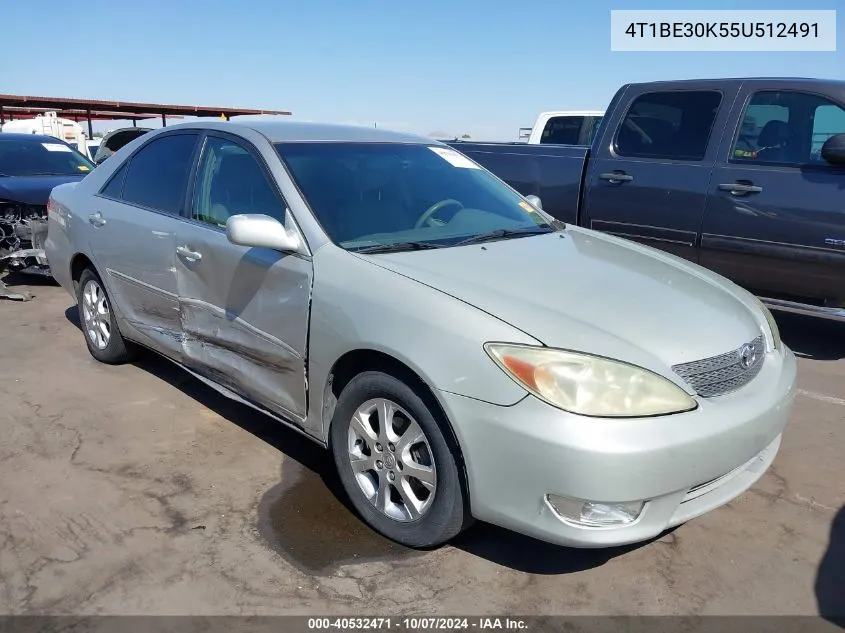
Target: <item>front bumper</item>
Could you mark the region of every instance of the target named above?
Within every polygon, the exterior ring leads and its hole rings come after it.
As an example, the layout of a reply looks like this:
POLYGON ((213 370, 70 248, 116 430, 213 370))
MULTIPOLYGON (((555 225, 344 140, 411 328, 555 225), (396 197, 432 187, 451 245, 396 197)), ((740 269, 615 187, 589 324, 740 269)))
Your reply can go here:
POLYGON ((782 433, 790 415, 795 392, 796 360, 787 347, 782 354, 769 354, 759 374, 751 383, 729 395, 700 400, 697 410, 670 416, 622 420, 585 418, 560 411, 531 396, 507 408, 445 392, 439 394, 461 444, 467 472, 472 514, 479 519, 556 544, 584 548, 614 546, 648 540, 668 529, 731 501, 755 483, 772 463, 780 445, 782 433), (646 502, 635 522, 619 527, 585 527, 562 521, 545 499, 548 494, 603 503, 646 502))
POLYGON ((47 276, 51 276, 49 264, 44 249, 44 244, 47 237, 48 225, 46 220, 36 219, 14 225, 6 225, 0 232, 4 238, 14 237, 20 246, 4 253, 4 249, 0 248, 0 272, 7 270, 28 274, 47 276), (5 235, 6 231, 10 231, 10 235, 5 235))

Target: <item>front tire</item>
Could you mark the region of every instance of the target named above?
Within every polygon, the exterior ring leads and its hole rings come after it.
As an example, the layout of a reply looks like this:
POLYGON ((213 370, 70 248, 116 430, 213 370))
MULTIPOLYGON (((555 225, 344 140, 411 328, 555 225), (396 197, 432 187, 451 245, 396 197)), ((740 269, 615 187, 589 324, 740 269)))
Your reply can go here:
POLYGON ((90 353, 96 360, 108 364, 121 364, 133 360, 136 355, 136 349, 132 344, 125 341, 120 333, 110 300, 101 279, 93 269, 87 268, 82 274, 78 283, 77 294, 79 317, 85 340, 90 353))
POLYGON ((463 530, 470 520, 455 447, 447 439, 447 428, 441 414, 428 405, 420 391, 385 373, 369 371, 358 375, 347 384, 339 397, 331 425, 331 447, 340 480, 356 511, 371 527, 391 540, 412 548, 429 548, 445 543, 463 530))

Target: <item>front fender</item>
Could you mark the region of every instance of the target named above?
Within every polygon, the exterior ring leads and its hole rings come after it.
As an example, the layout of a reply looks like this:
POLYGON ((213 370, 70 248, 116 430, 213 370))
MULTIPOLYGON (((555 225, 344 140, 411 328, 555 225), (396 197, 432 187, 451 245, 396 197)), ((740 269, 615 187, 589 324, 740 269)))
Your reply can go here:
POLYGON ((356 257, 329 244, 314 255, 314 284, 312 296, 309 360, 309 428, 319 428, 325 390, 332 367, 347 352, 364 349, 382 352, 402 362, 418 374, 434 392, 445 391, 503 406, 515 404, 528 393, 505 375, 483 350, 484 342, 494 340, 537 345, 538 341, 503 321, 449 295, 356 257))

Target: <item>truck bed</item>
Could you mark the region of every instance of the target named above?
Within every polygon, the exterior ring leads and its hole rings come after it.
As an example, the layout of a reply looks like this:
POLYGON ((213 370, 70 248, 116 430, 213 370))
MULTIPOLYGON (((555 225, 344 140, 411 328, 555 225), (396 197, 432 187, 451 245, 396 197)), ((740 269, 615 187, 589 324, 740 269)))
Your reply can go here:
POLYGON ((494 173, 523 195, 536 195, 541 199, 544 210, 558 219, 571 223, 577 223, 582 178, 590 148, 583 146, 574 146, 516 143, 468 142, 455 140, 446 143, 465 154, 494 173))

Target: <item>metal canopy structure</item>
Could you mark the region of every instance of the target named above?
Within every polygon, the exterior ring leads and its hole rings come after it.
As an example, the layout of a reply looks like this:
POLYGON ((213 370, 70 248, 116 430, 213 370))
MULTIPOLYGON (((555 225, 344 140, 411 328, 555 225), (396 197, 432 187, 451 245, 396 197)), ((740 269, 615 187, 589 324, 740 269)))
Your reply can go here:
POLYGON ((58 116, 76 120, 87 120, 89 137, 93 137, 92 120, 131 120, 135 126, 136 121, 161 117, 162 124, 166 125, 167 117, 180 119, 186 116, 205 117, 217 117, 229 120, 232 116, 251 115, 292 115, 290 111, 271 110, 207 106, 198 106, 98 100, 74 99, 69 98, 0 94, 0 124, 19 118, 30 118, 46 112, 56 112, 58 116))

